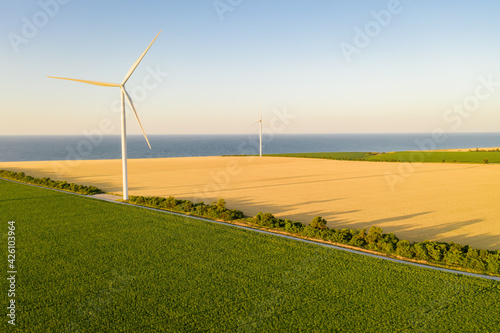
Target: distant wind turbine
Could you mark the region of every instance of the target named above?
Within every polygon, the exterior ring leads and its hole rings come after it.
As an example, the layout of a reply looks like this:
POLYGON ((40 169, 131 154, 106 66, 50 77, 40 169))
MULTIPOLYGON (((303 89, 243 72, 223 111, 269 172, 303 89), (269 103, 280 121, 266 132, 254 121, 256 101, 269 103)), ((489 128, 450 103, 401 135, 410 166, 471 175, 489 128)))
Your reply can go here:
POLYGON ((262 123, 263 125, 262 116, 262 111, 260 114, 260 120, 256 122, 251 125, 252 126, 258 123, 260 123, 260 153, 260 157, 262 157, 262 123))
POLYGON ((127 154, 126 131, 126 125, 125 104, 124 99, 126 98, 135 115, 142 132, 150 149, 151 149, 151 146, 142 125, 135 107, 131 98, 125 88, 125 84, 128 80, 150 48, 161 32, 160 31, 139 58, 132 66, 126 75, 125 78, 121 84, 117 83, 111 83, 76 79, 57 77, 47 76, 50 78, 67 80, 85 83, 100 86, 120 88, 121 92, 121 137, 122 159, 123 190, 123 199, 128 201, 128 189, 127 166, 127 154))

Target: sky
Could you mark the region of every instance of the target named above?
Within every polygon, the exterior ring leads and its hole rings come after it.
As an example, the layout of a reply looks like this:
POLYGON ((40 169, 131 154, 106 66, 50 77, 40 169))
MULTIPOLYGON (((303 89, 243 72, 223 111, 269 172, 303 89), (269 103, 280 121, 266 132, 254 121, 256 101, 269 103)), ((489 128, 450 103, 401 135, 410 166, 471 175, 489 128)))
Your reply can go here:
MULTIPOLYGON (((364 1, 306 0, 169 0, 162 1, 100 0, 55 0, 25 1, 1 0, 0 5, 0 106, 1 110, 0 135, 79 135, 87 133, 120 134, 120 93, 118 88, 96 86, 46 78, 55 76, 120 83, 129 69, 161 29, 161 33, 126 85, 135 103, 147 134, 244 134, 255 132, 258 127, 249 127, 262 115, 266 126, 276 133, 381 133, 496 132, 500 126, 500 44, 498 40, 500 2, 492 1, 368 0, 364 1)), ((127 114, 127 128, 129 134, 141 134, 132 113, 127 114)))

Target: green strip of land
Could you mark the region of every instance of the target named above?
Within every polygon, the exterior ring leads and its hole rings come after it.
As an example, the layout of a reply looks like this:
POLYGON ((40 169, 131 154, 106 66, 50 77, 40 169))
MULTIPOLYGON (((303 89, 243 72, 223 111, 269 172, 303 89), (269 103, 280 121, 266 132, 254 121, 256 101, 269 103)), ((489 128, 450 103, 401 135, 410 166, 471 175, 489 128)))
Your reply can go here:
POLYGON ((500 163, 500 151, 477 151, 473 150, 471 151, 451 152, 429 151, 409 151, 382 153, 368 152, 340 152, 318 153, 306 153, 280 154, 266 155, 269 156, 313 158, 340 160, 363 161, 394 162, 422 162, 445 163, 500 163))
MULTIPOLYGON (((16 330, 31 332, 151 332, 155 331, 176 332, 206 331, 249 332, 305 331, 310 332, 343 331, 367 332, 406 331, 496 331, 500 325, 500 282, 428 270, 231 227, 93 199, 0 180, 0 229, 6 269, 8 221, 15 221, 16 253, 16 330)), ((5 306, 0 330, 5 331, 10 327, 5 306)), ((9 287, 6 279, 2 279, 2 289, 5 296, 9 287)))

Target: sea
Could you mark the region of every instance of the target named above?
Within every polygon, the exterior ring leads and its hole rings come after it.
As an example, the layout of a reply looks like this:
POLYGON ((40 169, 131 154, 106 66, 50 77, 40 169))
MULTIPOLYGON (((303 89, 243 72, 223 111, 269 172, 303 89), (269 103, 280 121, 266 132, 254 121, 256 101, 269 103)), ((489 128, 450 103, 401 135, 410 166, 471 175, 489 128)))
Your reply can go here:
MULTIPOLYGON (((280 134, 263 136, 263 154, 277 154, 319 152, 380 152, 443 149, 466 148, 470 149, 500 146, 500 133, 449 133, 441 135, 435 135, 428 133, 417 133, 413 134, 280 134)), ((90 136, 0 136, 0 162, 15 161, 83 160, 121 159, 121 136, 88 135, 90 136)), ((127 137, 128 159, 206 156, 237 155, 250 155, 259 153, 259 135, 148 135, 152 149, 150 150, 143 136, 131 135, 127 137)))

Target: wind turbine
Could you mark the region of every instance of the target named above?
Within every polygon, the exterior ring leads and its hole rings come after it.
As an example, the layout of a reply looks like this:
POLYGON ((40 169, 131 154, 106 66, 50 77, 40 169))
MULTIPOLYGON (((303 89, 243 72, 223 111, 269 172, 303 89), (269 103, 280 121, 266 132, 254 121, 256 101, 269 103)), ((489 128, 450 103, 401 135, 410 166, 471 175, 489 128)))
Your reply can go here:
POLYGON ((263 125, 262 116, 262 111, 260 114, 260 120, 256 122, 251 125, 252 126, 258 123, 260 123, 260 153, 260 157, 262 157, 262 123, 263 125))
POLYGON ((67 78, 47 76, 50 78, 74 81, 100 86, 109 87, 115 87, 120 88, 121 92, 121 138, 122 160, 123 191, 123 199, 128 201, 128 188, 127 165, 127 153, 126 130, 125 97, 133 111, 143 134, 150 149, 151 149, 151 146, 142 125, 135 107, 131 98, 125 88, 126 83, 141 61, 161 32, 160 31, 139 58, 132 66, 126 75, 122 83, 113 83, 67 78))

